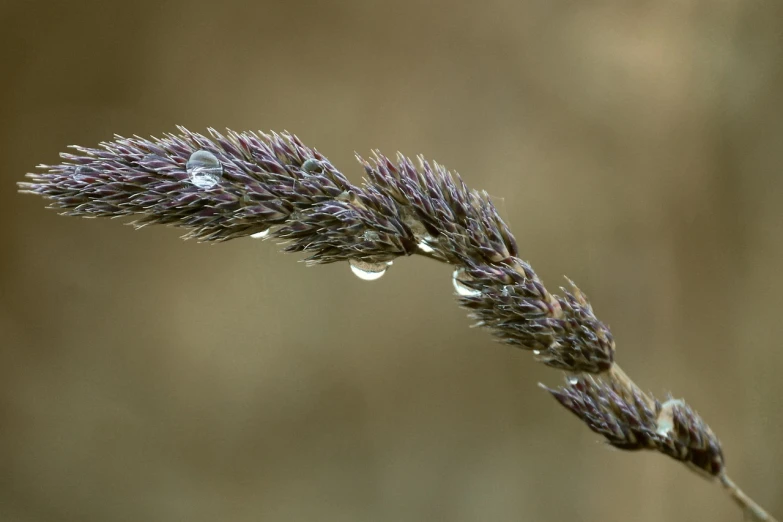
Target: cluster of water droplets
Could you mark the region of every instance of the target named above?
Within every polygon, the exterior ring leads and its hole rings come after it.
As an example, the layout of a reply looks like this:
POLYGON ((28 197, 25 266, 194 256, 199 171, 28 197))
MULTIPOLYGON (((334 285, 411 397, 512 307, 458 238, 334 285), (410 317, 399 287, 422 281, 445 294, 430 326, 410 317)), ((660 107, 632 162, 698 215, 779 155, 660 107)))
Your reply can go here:
POLYGON ((392 264, 392 261, 374 263, 353 259, 349 261, 351 270, 356 276, 363 280, 368 281, 376 280, 381 278, 392 264))
POLYGON ((204 150, 200 150, 193 153, 188 160, 186 166, 187 171, 191 183, 199 188, 206 189, 212 188, 220 182, 223 172, 223 168, 217 157, 211 152, 204 150))

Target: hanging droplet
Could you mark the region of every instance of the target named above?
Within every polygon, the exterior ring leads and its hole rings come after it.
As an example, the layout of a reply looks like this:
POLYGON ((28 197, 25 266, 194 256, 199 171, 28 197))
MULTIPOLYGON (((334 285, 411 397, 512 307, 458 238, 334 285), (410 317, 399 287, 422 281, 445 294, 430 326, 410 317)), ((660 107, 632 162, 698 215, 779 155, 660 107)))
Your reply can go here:
POLYGON ((577 376, 569 376, 568 379, 568 383, 571 385, 575 385, 579 383, 579 377, 577 376))
POLYGON ((190 157, 186 165, 187 170, 191 183, 200 188, 205 189, 211 188, 218 184, 222 176, 223 170, 222 166, 216 156, 210 152, 205 150, 200 150, 193 153, 190 157))
POLYGON ((463 277, 463 269, 459 268, 459 269, 454 270, 452 280, 453 286, 457 294, 461 296, 468 297, 473 297, 481 295, 480 291, 469 287, 465 285, 461 280, 460 282, 460 277, 463 277))
POLYGON ((541 353, 541 351, 539 350, 533 350, 533 354, 536 355, 540 355, 541 353))
POLYGON ((271 229, 267 229, 250 235, 251 239, 252 238, 262 239, 268 236, 270 232, 271 229))
POLYGON ((392 261, 377 263, 373 263, 352 259, 349 261, 352 272, 358 277, 363 280, 369 281, 376 280, 382 277, 390 265, 392 265, 392 261))

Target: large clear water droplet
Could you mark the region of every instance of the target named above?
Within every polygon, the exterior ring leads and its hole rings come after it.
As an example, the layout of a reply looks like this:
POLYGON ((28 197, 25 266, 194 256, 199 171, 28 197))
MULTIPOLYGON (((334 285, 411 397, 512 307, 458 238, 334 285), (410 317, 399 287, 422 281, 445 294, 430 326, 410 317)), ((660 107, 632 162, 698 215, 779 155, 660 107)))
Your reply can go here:
POLYGON ((208 151, 200 150, 193 153, 188 160, 186 166, 190 181, 196 186, 200 188, 207 189, 211 188, 218 184, 222 176, 223 170, 222 166, 216 156, 208 151))
POLYGON ((480 291, 469 287, 463 283, 460 279, 463 275, 464 270, 460 268, 453 271, 452 282, 456 293, 461 296, 468 297, 473 297, 481 295, 480 291))
POLYGON ((271 229, 266 229, 266 230, 252 234, 251 234, 250 238, 257 238, 262 239, 268 236, 270 232, 271 229))
POLYGON ((352 272, 358 277, 363 280, 369 281, 376 280, 382 277, 388 268, 392 263, 392 261, 377 263, 373 263, 352 259, 349 261, 352 272))

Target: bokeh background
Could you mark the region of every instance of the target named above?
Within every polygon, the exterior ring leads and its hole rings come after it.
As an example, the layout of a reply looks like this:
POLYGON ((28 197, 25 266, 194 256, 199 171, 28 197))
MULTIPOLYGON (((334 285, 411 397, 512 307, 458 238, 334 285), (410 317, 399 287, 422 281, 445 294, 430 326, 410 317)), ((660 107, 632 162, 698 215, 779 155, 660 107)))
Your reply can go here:
POLYGON ((0 520, 12 522, 231 521, 738 521, 742 515, 719 489, 663 455, 611 451, 535 384, 556 384, 561 377, 521 351, 496 344, 455 306, 448 268, 421 258, 400 259, 379 282, 362 282, 343 265, 308 268, 270 243, 247 238, 212 247, 178 240, 181 230, 152 227, 138 233, 116 221, 61 218, 36 197, 17 195, 15 183, 40 163, 54 163, 68 144, 94 145, 114 134, 159 135, 176 127, 290 130, 324 153, 356 183, 362 175, 353 152, 422 153, 460 172, 472 187, 487 189, 516 234, 523 253, 551 288, 559 286, 565 273, 580 284, 618 340, 618 359, 644 389, 687 398, 722 439, 731 475, 761 504, 783 517, 783 303, 783 3, 771 0, 426 2, 354 0, 335 2, 170 2, 4 2, 0 4, 0 221, 0 520))

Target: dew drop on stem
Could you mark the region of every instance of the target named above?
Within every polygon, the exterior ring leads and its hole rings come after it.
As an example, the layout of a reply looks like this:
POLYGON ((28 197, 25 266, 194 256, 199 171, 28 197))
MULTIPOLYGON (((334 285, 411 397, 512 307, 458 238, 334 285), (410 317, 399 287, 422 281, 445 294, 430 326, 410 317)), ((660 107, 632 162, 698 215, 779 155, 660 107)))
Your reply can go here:
POLYGON ((198 188, 209 189, 218 184, 222 176, 223 170, 222 166, 216 156, 210 152, 205 150, 200 150, 193 153, 188 160, 186 167, 190 182, 198 188))
POLYGON ((388 268, 392 263, 392 261, 377 263, 373 263, 352 259, 349 261, 352 272, 358 277, 363 280, 369 281, 376 280, 382 277, 388 268))
POLYGON ((269 227, 268 229, 250 235, 251 238, 262 239, 268 236, 270 232, 270 231, 269 227))

